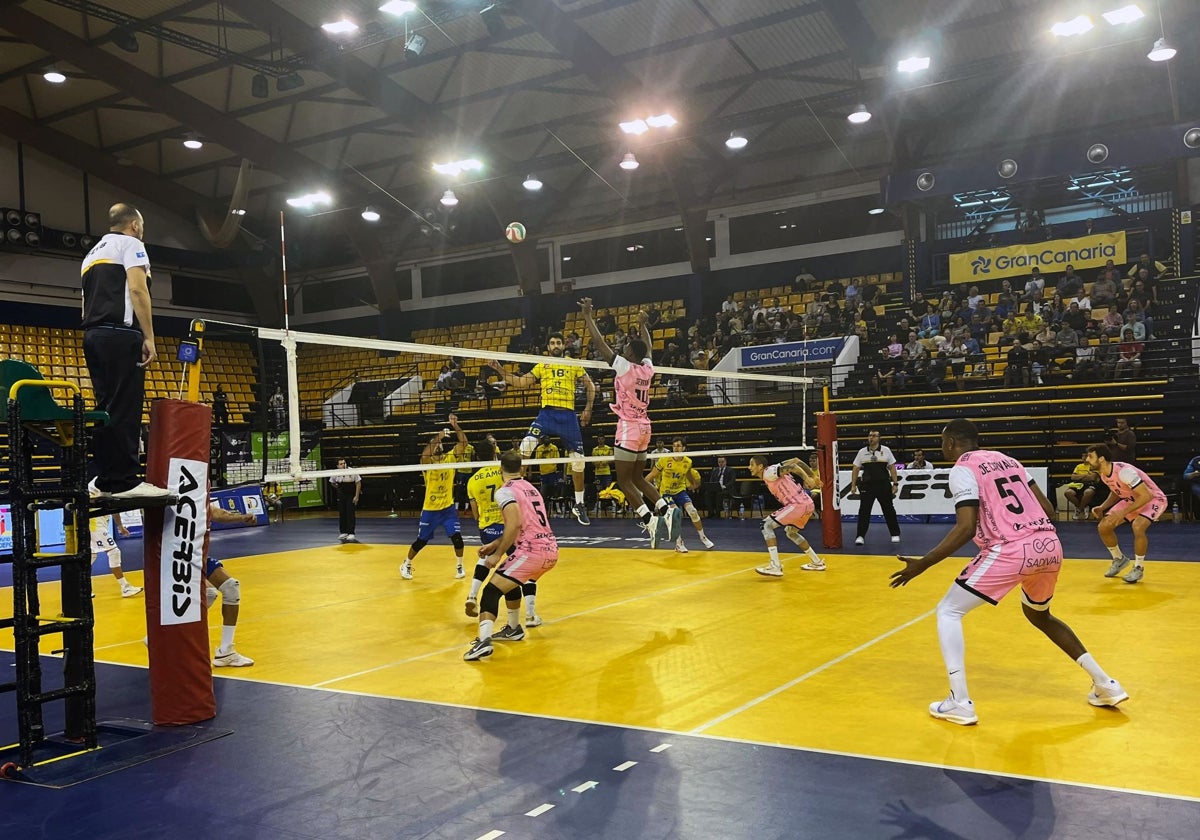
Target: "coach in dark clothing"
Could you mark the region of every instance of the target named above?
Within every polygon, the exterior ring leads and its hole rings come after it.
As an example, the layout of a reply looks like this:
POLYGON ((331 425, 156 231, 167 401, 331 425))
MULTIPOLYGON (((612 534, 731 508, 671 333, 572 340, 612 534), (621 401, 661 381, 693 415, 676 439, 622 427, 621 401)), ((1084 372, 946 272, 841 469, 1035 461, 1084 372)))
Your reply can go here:
POLYGON ((144 498, 169 495, 167 491, 139 480, 139 440, 144 397, 144 371, 156 358, 150 294, 150 267, 144 243, 144 221, 139 211, 129 204, 115 204, 109 211, 110 230, 85 257, 82 267, 84 353, 98 409, 109 413, 109 422, 95 431, 92 438, 95 471, 94 489, 121 498, 144 498))
POLYGON ((898 482, 895 457, 888 447, 881 445, 879 431, 869 431, 868 444, 860 450, 853 462, 850 491, 852 495, 861 489, 857 526, 856 545, 863 545, 870 523, 870 516, 877 500, 894 544, 900 542, 900 531, 893 501, 898 482))
POLYGON ((725 502, 732 497, 734 485, 734 472, 727 464, 726 457, 718 457, 717 465, 711 469, 704 487, 705 491, 705 505, 709 518, 720 518, 725 502))

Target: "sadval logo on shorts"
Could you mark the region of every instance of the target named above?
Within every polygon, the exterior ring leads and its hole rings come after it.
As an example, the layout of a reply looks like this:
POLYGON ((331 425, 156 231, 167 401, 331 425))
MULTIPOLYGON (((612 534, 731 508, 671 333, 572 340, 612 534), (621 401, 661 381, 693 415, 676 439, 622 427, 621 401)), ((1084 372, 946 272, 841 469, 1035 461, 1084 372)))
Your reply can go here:
POLYGON ((178 500, 164 510, 162 540, 160 556, 160 621, 163 626, 193 623, 201 620, 200 596, 203 592, 201 573, 205 535, 207 531, 208 464, 196 460, 171 458, 166 487, 177 488, 178 500))

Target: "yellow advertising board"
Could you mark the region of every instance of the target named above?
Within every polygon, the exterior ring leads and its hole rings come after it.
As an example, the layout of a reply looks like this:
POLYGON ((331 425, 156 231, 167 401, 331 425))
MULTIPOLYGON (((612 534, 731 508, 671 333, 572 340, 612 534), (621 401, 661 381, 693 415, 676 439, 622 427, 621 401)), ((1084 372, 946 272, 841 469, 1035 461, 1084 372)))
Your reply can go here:
POLYGON ((1070 264, 1077 270, 1102 267, 1110 258, 1119 266, 1126 262, 1126 236, 1124 231, 1048 241, 964 252, 950 255, 950 282, 954 284, 975 283, 1030 274, 1035 267, 1046 273, 1060 273, 1070 264))

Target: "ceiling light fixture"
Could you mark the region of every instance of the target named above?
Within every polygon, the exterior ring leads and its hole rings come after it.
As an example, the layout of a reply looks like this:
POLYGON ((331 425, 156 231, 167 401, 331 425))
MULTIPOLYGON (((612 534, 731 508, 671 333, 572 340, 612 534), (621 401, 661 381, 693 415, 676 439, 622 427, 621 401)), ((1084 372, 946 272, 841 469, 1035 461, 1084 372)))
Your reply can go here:
POLYGON ((879 215, 885 213, 885 208, 881 207, 876 207, 869 210, 868 213, 870 215, 879 215))
POLYGON ((404 50, 404 55, 406 59, 412 59, 420 56, 424 50, 427 44, 427 38, 419 33, 415 33, 407 40, 404 50))
POLYGON ((1168 43, 1164 37, 1156 40, 1151 50, 1147 55, 1148 59, 1152 61, 1159 62, 1170 60, 1177 54, 1177 50, 1168 43))
POLYGON ((676 125, 678 121, 669 113, 665 113, 661 115, 651 116, 646 119, 646 123, 649 127, 658 128, 670 128, 676 125))
POLYGON ((859 104, 851 113, 847 115, 847 120, 854 124, 863 124, 869 121, 872 117, 872 113, 866 108, 865 104, 859 104))
POLYGON ((43 74, 43 78, 48 82, 54 84, 61 84, 65 82, 67 78, 64 73, 52 67, 46 70, 43 74))
POLYGON ((242 208, 238 208, 230 211, 232 215, 241 216, 246 215, 246 210, 242 208))
POLYGON ((287 199, 287 204, 295 208, 302 209, 310 209, 319 205, 329 205, 332 201, 331 196, 323 190, 287 199))
POLYGON ((618 123, 620 128, 625 134, 640 135, 645 133, 650 129, 647 121, 640 119, 618 123))
POLYGON ((931 63, 931 58, 928 56, 911 56, 898 61, 897 68, 898 72, 912 73, 921 71, 929 68, 931 63))
POLYGON ((382 215, 374 208, 368 205, 361 213, 361 217, 366 221, 374 223, 379 221, 382 215))
POLYGON ((459 202, 459 200, 455 194, 451 189, 447 189, 440 200, 441 204, 447 207, 455 207, 459 202))
POLYGON ((336 21, 322 24, 321 28, 328 33, 334 35, 347 35, 358 30, 358 25, 352 21, 343 18, 336 21))
POLYGON ((739 132, 736 131, 731 133, 725 142, 726 147, 736 151, 745 148, 748 144, 747 138, 739 132))
POLYGON ((1069 20, 1056 23, 1051 27, 1051 33, 1058 37, 1070 37, 1083 34, 1094 28, 1094 25, 1089 17, 1081 14, 1074 18, 1069 20))
POLYGON ((1108 12, 1106 12, 1102 15, 1109 24, 1115 26, 1134 22, 1146 16, 1136 4, 1131 4, 1108 12))
POLYGON ((417 4, 408 0, 390 0, 381 6, 380 5, 379 10, 396 16, 402 16, 417 10, 417 4))
POLYGON ((627 152, 623 157, 619 165, 623 169, 629 171, 636 170, 640 165, 633 152, 627 152))
POLYGON ((543 186, 543 182, 533 174, 529 174, 526 178, 523 183, 524 188, 529 191, 534 192, 541 190, 543 186))
POLYGON ((195 132, 189 134, 187 138, 183 142, 183 147, 194 150, 198 150, 203 147, 203 143, 195 132))

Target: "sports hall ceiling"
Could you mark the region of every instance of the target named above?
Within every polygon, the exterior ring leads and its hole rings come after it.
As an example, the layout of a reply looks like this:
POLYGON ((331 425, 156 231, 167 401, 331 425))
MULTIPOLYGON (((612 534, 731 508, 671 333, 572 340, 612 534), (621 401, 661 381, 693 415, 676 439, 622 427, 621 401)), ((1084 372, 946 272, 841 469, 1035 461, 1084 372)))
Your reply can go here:
POLYGON ((1132 24, 1108 27, 1098 15, 1125 0, 507 0, 486 16, 480 0, 417 0, 418 10, 399 17, 379 10, 383 0, 0 0, 0 132, 188 217, 190 207, 226 210, 243 158, 253 163, 245 224, 265 231, 288 196, 325 188, 333 197, 335 215, 354 217, 369 203, 384 216, 369 235, 389 258, 431 250, 429 231, 404 208, 446 214, 438 199, 452 187, 464 225, 441 249, 499 236, 503 222, 520 218, 535 235, 576 231, 875 179, 887 171, 1092 127, 1178 121, 1196 113, 1196 32, 1200 30, 1200 2, 1184 0, 1137 0, 1146 17, 1132 24), (1098 26, 1081 38, 1055 38, 1048 26, 1082 10, 1090 12, 1098 26), (676 117, 677 126, 627 136, 618 122, 663 113, 676 117), (1150 63, 1145 54, 1163 30, 1182 49, 1174 62, 1150 63), (484 170, 452 178, 432 172, 433 162, 482 160, 484 170), (932 56, 930 69, 907 76, 896 71, 896 60, 914 51, 932 56), (346 17, 360 27, 352 34, 330 35, 320 25, 346 17), (845 118, 861 102, 875 117, 861 126, 845 118), (628 151, 642 163, 633 173, 617 166, 628 151), (739 152, 724 145, 733 131, 749 140, 739 152), (51 65, 68 78, 57 86, 42 78, 51 65), (521 185, 530 173, 545 184, 536 194, 521 185), (414 34, 425 39, 420 55, 404 50, 414 34), (204 147, 187 149, 181 142, 194 135, 204 147))

